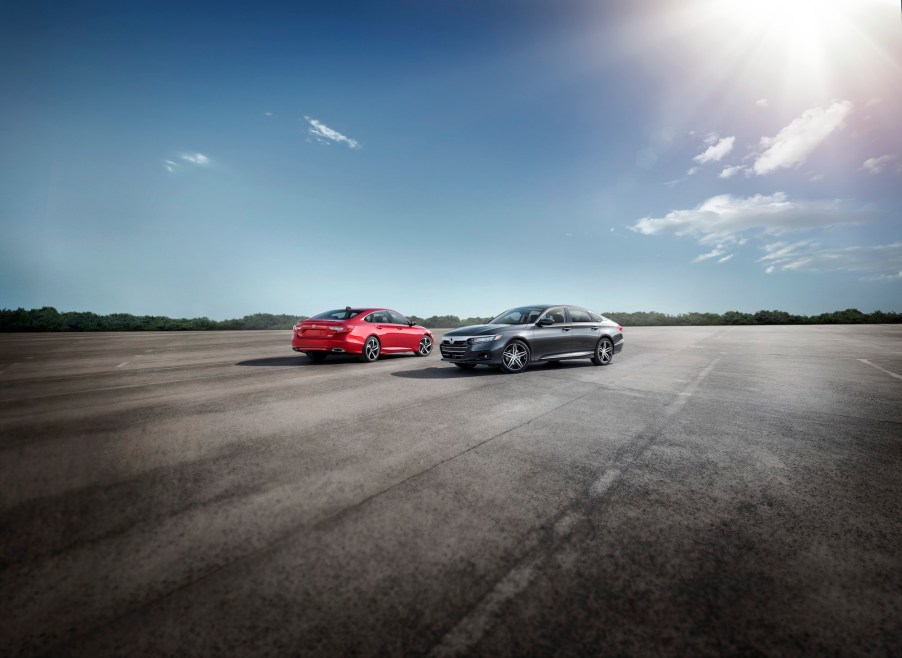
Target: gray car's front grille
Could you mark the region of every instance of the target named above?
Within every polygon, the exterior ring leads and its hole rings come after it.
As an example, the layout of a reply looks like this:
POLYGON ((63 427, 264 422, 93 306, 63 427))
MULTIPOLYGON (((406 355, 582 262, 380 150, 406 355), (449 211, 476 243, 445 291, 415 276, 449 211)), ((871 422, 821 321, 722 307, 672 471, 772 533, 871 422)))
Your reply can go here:
POLYGON ((442 355, 448 358, 461 358, 467 351, 468 347, 467 342, 467 338, 459 338, 455 340, 444 339, 440 347, 442 355))

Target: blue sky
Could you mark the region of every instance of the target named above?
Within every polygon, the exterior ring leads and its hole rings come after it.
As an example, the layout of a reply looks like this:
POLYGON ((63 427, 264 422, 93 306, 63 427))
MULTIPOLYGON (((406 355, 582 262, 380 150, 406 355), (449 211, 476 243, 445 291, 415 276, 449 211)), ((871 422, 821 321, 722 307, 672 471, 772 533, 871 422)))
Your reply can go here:
POLYGON ((806 315, 851 307, 902 311, 902 21, 896 0, 667 0, 622 2, 441 1, 356 3, 8 2, 0 26, 3 100, 0 110, 0 305, 222 319, 257 312, 308 314, 343 305, 384 305, 411 314, 491 315, 518 304, 558 300, 604 311, 718 312, 778 308, 806 315))

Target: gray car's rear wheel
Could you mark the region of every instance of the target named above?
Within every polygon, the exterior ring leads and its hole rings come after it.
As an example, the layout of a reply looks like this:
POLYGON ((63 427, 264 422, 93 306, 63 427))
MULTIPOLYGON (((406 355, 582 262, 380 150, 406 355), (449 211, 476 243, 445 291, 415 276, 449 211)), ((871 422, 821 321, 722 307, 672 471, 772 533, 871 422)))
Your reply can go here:
POLYGON ((374 362, 379 358, 381 347, 379 340, 374 336, 370 336, 366 341, 359 359, 364 362, 374 362))
POLYGON ((501 367, 507 373, 518 373, 524 370, 527 366, 529 362, 529 349, 526 344, 519 340, 514 339, 502 350, 501 367))
POLYGON ((306 352, 305 354, 309 360, 315 363, 321 363, 327 359, 328 353, 326 352, 306 352))
POLYGON ((418 349, 416 353, 417 356, 428 356, 431 352, 434 344, 432 338, 428 335, 424 334, 420 341, 418 349))
POLYGON ((608 336, 604 336, 599 339, 592 357, 592 362, 596 365, 607 365, 612 361, 614 354, 612 341, 608 336))

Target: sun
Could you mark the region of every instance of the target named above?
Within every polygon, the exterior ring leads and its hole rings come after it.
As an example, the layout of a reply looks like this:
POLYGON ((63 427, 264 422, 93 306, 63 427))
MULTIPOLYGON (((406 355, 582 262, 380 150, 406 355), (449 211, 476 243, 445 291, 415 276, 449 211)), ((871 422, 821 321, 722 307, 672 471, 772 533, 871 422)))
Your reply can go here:
POLYGON ((686 28, 685 34, 695 36, 694 48, 699 57, 697 70, 706 72, 713 84, 728 77, 738 87, 761 90, 761 96, 779 96, 788 101, 796 99, 800 102, 823 102, 846 93, 866 80, 873 87, 871 64, 880 53, 886 19, 899 10, 895 0, 683 0, 677 25, 686 28))
POLYGON ((798 55, 817 55, 834 45, 836 41, 849 26, 850 15, 868 1, 866 0, 791 0, 723 0, 722 7, 738 24, 736 28, 748 35, 770 42, 798 55))

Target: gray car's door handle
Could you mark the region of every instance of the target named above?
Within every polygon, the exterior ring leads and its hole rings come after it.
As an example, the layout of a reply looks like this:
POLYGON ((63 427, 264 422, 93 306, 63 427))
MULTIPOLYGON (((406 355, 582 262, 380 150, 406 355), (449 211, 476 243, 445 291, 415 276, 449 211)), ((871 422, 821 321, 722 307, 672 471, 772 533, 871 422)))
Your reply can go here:
POLYGON ((591 329, 594 331, 596 331, 600 328, 596 327, 591 327, 591 329))
POLYGON ((562 331, 566 332, 571 330, 570 329, 569 327, 565 327, 561 329, 563 330, 562 331))

